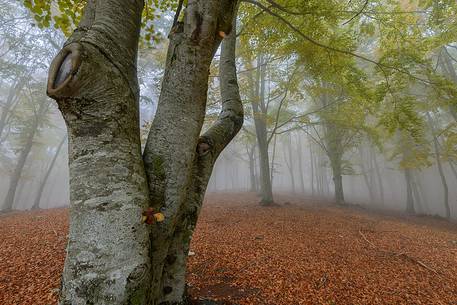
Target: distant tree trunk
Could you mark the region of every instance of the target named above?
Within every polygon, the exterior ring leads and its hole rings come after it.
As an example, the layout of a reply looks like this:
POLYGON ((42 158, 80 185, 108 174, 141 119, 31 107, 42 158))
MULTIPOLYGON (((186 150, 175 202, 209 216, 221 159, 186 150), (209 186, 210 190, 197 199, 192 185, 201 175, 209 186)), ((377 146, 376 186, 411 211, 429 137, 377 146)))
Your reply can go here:
POLYGON ((384 193, 383 180, 380 171, 378 163, 376 158, 376 154, 374 150, 372 149, 371 148, 372 158, 378 182, 380 199, 381 203, 384 205, 385 202, 384 197, 384 193))
POLYGON ((276 143, 277 145, 277 137, 275 134, 273 137, 273 145, 271 162, 270 169, 270 182, 273 188, 273 183, 275 167, 276 149, 277 148, 276 143))
POLYGON ((453 173, 456 180, 457 182, 457 171, 455 167, 454 162, 453 160, 449 160, 449 165, 451 169, 452 173, 453 173))
MULTIPOLYGON (((370 180, 367 173, 368 169, 365 167, 364 162, 365 160, 362 147, 359 146, 358 151, 359 149, 360 161, 360 166, 362 171, 362 175, 368 191, 369 193, 370 201, 372 205, 375 201, 375 198, 373 189, 373 185, 371 179, 370 180)), ((370 170, 370 176, 371 174, 371 168, 370 170)))
POLYGON ((298 139, 298 146, 297 150, 298 156, 298 164, 299 170, 300 186, 301 194, 304 194, 305 192, 305 188, 304 175, 303 170, 304 172, 303 163, 303 157, 302 140, 300 134, 297 135, 298 139))
POLYGON ((40 121, 47 110, 49 103, 48 101, 41 101, 39 108, 33 119, 32 125, 28 127, 26 132, 28 133, 24 146, 21 150, 18 158, 16 166, 10 180, 8 191, 4 201, 3 208, 4 211, 8 211, 12 210, 15 198, 16 192, 27 158, 31 151, 33 145, 33 141, 39 126, 40 121))
POLYGON ((253 145, 248 151, 249 162, 250 180, 250 187, 249 191, 252 192, 256 192, 257 190, 256 176, 255 165, 255 145, 253 145))
POLYGON ((251 98, 251 103, 253 112, 258 148, 259 151, 260 187, 261 196, 260 205, 269 205, 273 203, 272 185, 271 181, 268 149, 268 145, 266 119, 266 110, 264 98, 265 92, 265 69, 262 57, 260 55, 257 64, 257 78, 256 82, 252 84, 255 88, 255 92, 251 98))
POLYGON ((423 198, 422 198, 418 183, 417 182, 417 175, 416 171, 412 171, 411 188, 412 188, 413 198, 414 203, 416 207, 416 212, 418 211, 425 212, 425 206, 423 202, 423 198))
POLYGON ((328 158, 329 158, 333 176, 334 188, 334 196, 335 202, 340 204, 344 203, 344 195, 342 175, 342 157, 341 138, 338 130, 336 130, 337 127, 331 123, 326 123, 327 152, 328 158))
POLYGON ((295 181, 293 171, 293 161, 291 143, 291 139, 290 135, 287 135, 286 144, 284 148, 283 146, 283 152, 284 160, 288 169, 291 182, 292 192, 296 193, 295 185, 295 181))
POLYGON ((17 98, 19 91, 21 91, 24 86, 26 81, 26 77, 24 76, 18 76, 14 83, 10 88, 8 92, 8 95, 5 102, 3 103, 2 108, 2 112, 0 116, 0 145, 4 139, 3 134, 4 130, 7 124, 8 119, 10 112, 11 109, 13 105, 17 100, 17 98))
POLYGON ((53 169, 60 152, 63 145, 66 141, 67 139, 67 135, 65 135, 57 147, 56 151, 48 168, 45 175, 42 180, 38 189, 33 206, 32 205, 32 210, 39 209, 40 203, 44 188, 46 185, 48 179, 53 169))
POLYGON ((336 203, 340 204, 344 203, 344 194, 343 185, 341 163, 336 160, 331 162, 332 164, 333 179, 334 185, 334 196, 336 203))
POLYGON ((314 166, 315 162, 313 154, 312 145, 309 145, 310 160, 311 168, 311 177, 310 181, 311 187, 312 196, 315 196, 314 181, 315 174, 315 170, 314 166))
POLYGON ((450 218, 449 193, 447 182, 442 165, 441 160, 439 145, 439 144, 435 131, 434 123, 430 114, 428 113, 427 112, 427 116, 431 130, 431 131, 433 139, 433 145, 434 149, 435 157, 437 164, 438 170, 443 188, 444 201, 445 213, 446 218, 450 218))
MULTIPOLYGON (((451 61, 451 59, 447 51, 445 45, 441 50, 441 58, 442 60, 440 61, 441 69, 449 80, 457 84, 457 74, 451 61)), ((450 113, 457 122, 457 105, 453 104, 449 106, 450 113)))
POLYGON ((412 176, 411 169, 405 167, 404 172, 406 184, 406 212, 409 214, 416 214, 415 210, 414 203, 412 185, 412 176))

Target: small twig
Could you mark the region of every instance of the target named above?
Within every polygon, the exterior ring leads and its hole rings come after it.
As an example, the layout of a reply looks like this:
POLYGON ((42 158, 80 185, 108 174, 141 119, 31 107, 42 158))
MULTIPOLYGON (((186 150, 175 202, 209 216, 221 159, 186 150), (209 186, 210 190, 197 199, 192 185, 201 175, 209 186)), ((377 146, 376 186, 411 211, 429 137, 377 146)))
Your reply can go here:
POLYGON ((366 242, 370 244, 373 248, 378 248, 371 242, 370 242, 362 232, 363 231, 359 230, 359 233, 366 242))
POLYGON ((440 275, 436 270, 430 267, 421 261, 413 257, 412 257, 404 252, 400 252, 388 251, 381 249, 375 246, 372 242, 368 240, 361 230, 359 228, 359 233, 365 241, 375 249, 379 251, 390 255, 396 257, 403 257, 407 259, 434 273, 438 275, 440 275))

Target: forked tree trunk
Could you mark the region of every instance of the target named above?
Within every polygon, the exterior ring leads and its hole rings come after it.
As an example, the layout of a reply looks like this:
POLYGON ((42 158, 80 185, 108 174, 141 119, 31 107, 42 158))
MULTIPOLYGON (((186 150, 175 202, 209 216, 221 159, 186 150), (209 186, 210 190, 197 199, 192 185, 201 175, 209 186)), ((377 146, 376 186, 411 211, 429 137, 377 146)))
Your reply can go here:
MULTIPOLYGON (((61 304, 77 305, 82 304, 182 304, 185 300, 184 288, 185 258, 192 233, 210 174, 217 156, 238 131, 242 123, 242 107, 239 98, 223 98, 223 110, 218 121, 207 133, 199 137, 205 113, 208 77, 211 60, 221 41, 220 32, 229 33, 236 4, 233 0, 215 1, 189 0, 185 12, 183 24, 171 33, 164 78, 156 116, 152 125, 143 157, 140 153, 138 87, 136 72, 136 59, 143 1, 101 0, 89 0, 80 24, 51 65, 48 83, 48 94, 56 99, 69 131, 70 183, 70 233, 61 292, 61 304), (165 220, 148 225, 141 222, 141 214, 149 207, 165 214, 165 220)), ((231 73, 229 79, 221 79, 222 91, 231 92, 236 84, 236 73, 231 73)), ((235 71, 234 61, 229 61, 235 71)))

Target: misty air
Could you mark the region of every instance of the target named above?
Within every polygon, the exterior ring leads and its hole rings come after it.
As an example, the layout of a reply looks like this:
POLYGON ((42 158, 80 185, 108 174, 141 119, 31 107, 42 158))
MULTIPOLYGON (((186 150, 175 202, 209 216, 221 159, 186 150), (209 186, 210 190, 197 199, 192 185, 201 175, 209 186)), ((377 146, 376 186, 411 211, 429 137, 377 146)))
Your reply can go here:
POLYGON ((457 304, 457 1, 371 0, 343 1, 321 0, 22 0, 18 1, 0 0, 0 305, 246 305, 457 304))

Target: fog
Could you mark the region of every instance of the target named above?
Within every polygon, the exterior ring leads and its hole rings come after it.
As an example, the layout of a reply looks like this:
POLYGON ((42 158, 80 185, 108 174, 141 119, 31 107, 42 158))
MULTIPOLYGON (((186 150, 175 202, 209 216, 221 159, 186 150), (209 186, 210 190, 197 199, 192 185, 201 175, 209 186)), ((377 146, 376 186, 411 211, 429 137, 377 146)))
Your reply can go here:
MULTIPOLYGON (((242 60, 237 61, 241 91, 246 117, 243 129, 219 157, 207 189, 208 192, 262 192, 262 165, 261 149, 266 153, 268 167, 273 193, 284 193, 330 201, 335 201, 335 169, 341 172, 344 203, 357 204, 369 208, 404 212, 407 208, 407 202, 413 202, 415 213, 446 217, 445 200, 449 205, 452 218, 457 218, 457 179, 454 138, 455 120, 442 105, 428 112, 422 109, 416 111, 421 118, 422 132, 416 139, 399 127, 388 135, 382 131, 373 136, 365 127, 375 120, 373 113, 363 111, 372 105, 354 106, 359 94, 333 84, 318 81, 305 72, 298 71, 301 59, 293 56, 277 60, 271 55, 263 55, 248 64, 242 60), (258 119, 263 116, 266 146, 260 149, 258 119), (357 122, 350 126, 346 121, 360 120, 361 128, 356 128, 357 122), (348 111, 357 112, 357 118, 346 118, 348 111), (342 117, 332 121, 330 115, 342 117), (339 156, 331 156, 337 150, 339 156), (257 88, 251 88, 256 81, 257 88), (318 85, 323 91, 317 92, 318 85)), ((46 97, 47 68, 65 39, 58 30, 37 28, 29 12, 18 3, 1 0, 0 7, 0 201, 3 210, 25 210, 39 207, 43 209, 65 206, 69 204, 69 178, 66 127, 55 102, 46 97)), ((155 48, 140 50, 139 73, 141 92, 141 114, 142 128, 146 131, 154 115, 160 88, 166 42, 162 41, 155 48)), ((210 82, 207 121, 212 122, 219 109, 217 53, 210 82)), ((425 95, 429 89, 417 84, 407 90, 425 95)), ((165 29, 170 25, 166 17, 158 27, 165 29)), ((457 52, 452 44, 447 51, 454 57, 457 52)), ((370 72, 371 68, 359 61, 360 68, 370 72)), ((375 110, 381 112, 390 107, 383 105, 375 110)), ((371 128, 381 128, 377 122, 371 128)))

